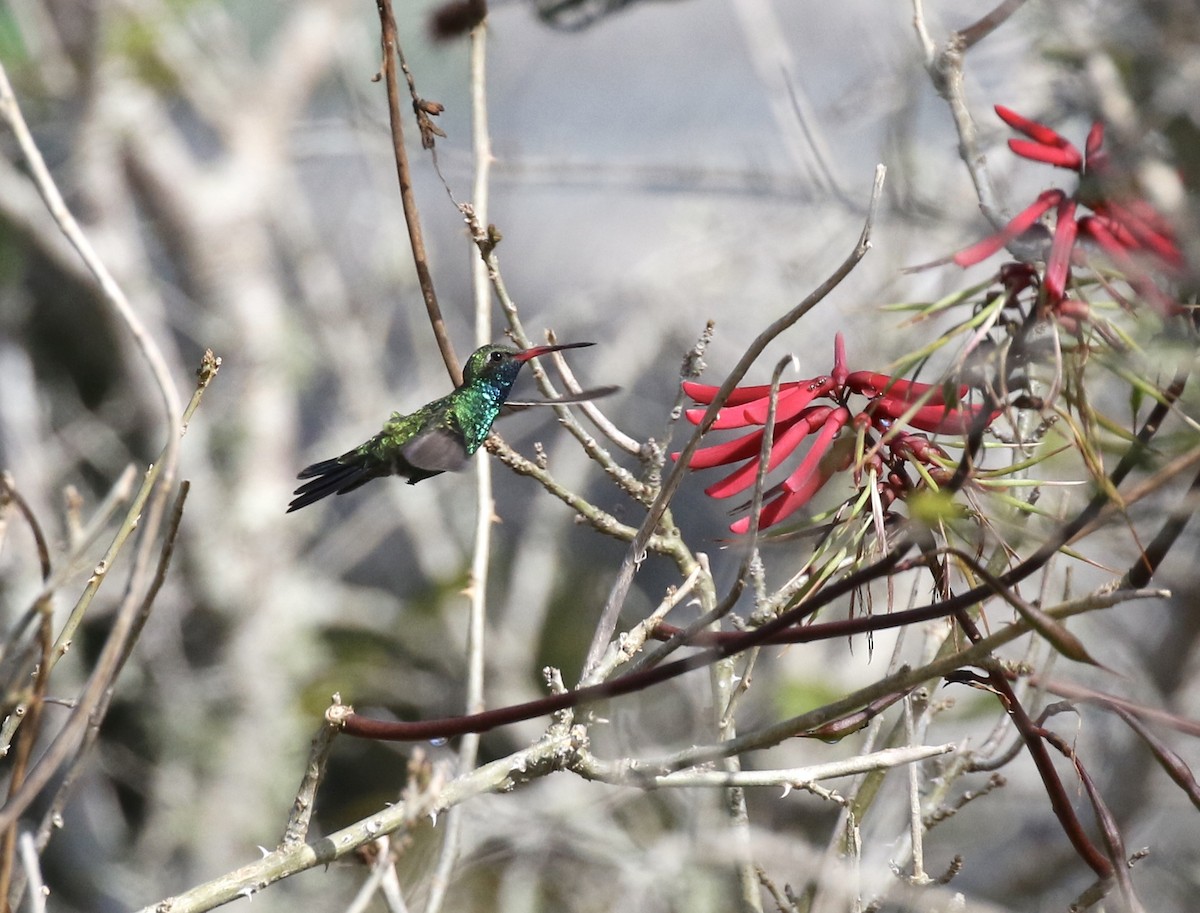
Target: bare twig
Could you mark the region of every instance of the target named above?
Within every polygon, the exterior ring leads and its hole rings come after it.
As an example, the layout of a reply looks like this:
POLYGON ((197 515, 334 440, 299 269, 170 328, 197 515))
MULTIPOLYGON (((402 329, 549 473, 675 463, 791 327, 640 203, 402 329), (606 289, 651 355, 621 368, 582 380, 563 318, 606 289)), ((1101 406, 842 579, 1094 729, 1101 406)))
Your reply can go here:
MULTIPOLYGON (((183 510, 190 484, 185 480, 180 485, 166 528, 154 576, 129 626, 129 633, 124 639, 125 649, 112 660, 111 680, 115 681, 129 658, 131 649, 146 622, 169 569, 182 518, 183 510)), ((99 735, 101 723, 106 715, 115 690, 110 686, 102 693, 91 714, 80 746, 72 762, 67 767, 47 810, 42 816, 37 835, 39 850, 48 844, 55 822, 61 820, 62 813, 79 778, 85 756, 99 735)))
POLYGON ((326 865, 385 835, 411 828, 435 814, 483 793, 506 790, 551 768, 562 766, 578 747, 581 733, 574 731, 546 739, 529 748, 483 766, 446 784, 433 782, 428 790, 407 792, 403 801, 312 843, 280 848, 249 864, 175 896, 165 898, 144 908, 140 913, 200 913, 241 897, 250 897, 279 880, 321 865, 326 865))
POLYGON ((994 9, 966 28, 959 30, 958 34, 964 50, 970 48, 985 38, 1001 25, 1023 5, 1026 0, 1005 0, 994 9))
POLYGON ((871 247, 870 238, 887 170, 881 164, 876 170, 867 217, 858 241, 853 250, 840 266, 805 299, 771 324, 755 339, 723 382, 650 507, 637 535, 626 554, 602 612, 590 645, 584 667, 585 673, 595 665, 611 637, 637 568, 643 560, 647 544, 658 528, 659 523, 680 484, 703 435, 710 429, 726 399, 772 340, 795 323, 822 301, 854 268, 871 247))
POLYGON ((0 64, 0 116, 13 131, 33 179, 55 222, 82 258, 99 285, 105 302, 113 309, 134 340, 155 381, 162 404, 166 441, 160 463, 155 467, 159 484, 139 525, 143 538, 134 556, 130 587, 86 686, 68 720, 36 767, 0 812, 0 830, 7 830, 82 742, 94 710, 99 706, 117 671, 142 602, 142 594, 165 511, 167 497, 173 488, 180 443, 180 405, 178 393, 163 354, 67 207, 35 143, 17 103, 4 68, 0 64))
POLYGON ((986 158, 979 149, 976 127, 965 97, 963 78, 963 54, 967 46, 962 33, 952 34, 940 51, 931 36, 926 25, 922 0, 913 0, 913 22, 925 54, 925 66, 936 91, 947 101, 959 138, 959 154, 966 166, 973 182, 982 213, 997 230, 1005 224, 991 179, 986 158))
MULTIPOLYGON (((578 406, 581 412, 615 445, 626 452, 635 455, 640 455, 643 447, 637 440, 626 434, 601 411, 594 401, 582 401, 578 406)), ((580 385, 568 363, 561 353, 557 352, 552 355, 555 366, 562 378, 568 392, 576 394, 582 393, 584 388, 580 385)))
POLYGON ((772 769, 733 772, 699 769, 685 769, 663 774, 640 775, 632 773, 625 762, 603 762, 584 752, 572 769, 586 777, 608 783, 651 789, 668 787, 687 788, 708 786, 783 787, 785 795, 793 788, 806 784, 913 764, 957 750, 957 746, 948 743, 936 746, 918 746, 884 749, 880 751, 802 768, 772 769))
POLYGON ((679 587, 671 589, 653 612, 614 642, 597 666, 581 684, 590 685, 604 680, 617 668, 639 653, 667 613, 691 593, 702 573, 710 577, 707 555, 700 552, 697 556, 697 564, 679 587))
POLYGON ((400 47, 396 23, 390 0, 375 0, 381 23, 382 70, 386 86, 394 153, 402 203, 416 271, 432 330, 444 363, 451 379, 456 386, 462 383, 461 367, 449 336, 436 295, 425 249, 419 213, 413 189, 410 167, 404 140, 400 93, 396 62, 400 47))
POLYGON ((642 655, 631 667, 632 672, 656 665, 681 646, 694 643, 694 638, 698 633, 720 621, 733 609, 742 592, 757 554, 757 541, 765 480, 770 467, 770 456, 774 441, 775 421, 780 380, 783 371, 790 366, 795 368, 797 363, 793 355, 779 361, 773 372, 768 400, 768 411, 766 415, 750 509, 751 524, 747 534, 744 557, 729 592, 720 602, 682 629, 677 629, 661 646, 642 655))
MULTIPOLYGON (((476 510, 474 540, 468 587, 469 607, 467 642, 466 714, 484 710, 485 632, 492 529, 495 510, 492 481, 492 463, 486 459, 476 462, 476 510)), ((486 221, 490 184, 491 153, 486 100, 486 24, 486 19, 471 32, 470 74, 475 172, 473 199, 477 213, 486 221)), ((439 913, 443 906, 460 849, 462 822, 462 807, 454 807, 447 813, 442 843, 437 864, 431 877, 425 913, 439 913)), ((491 300, 487 271, 480 258, 471 257, 475 315, 476 345, 484 345, 492 340, 491 300)), ((476 766, 479 742, 479 734, 467 733, 460 741, 458 756, 458 774, 465 774, 476 766)))
POLYGON ((46 913, 46 905, 45 900, 48 892, 42 877, 38 853, 31 833, 27 831, 21 833, 19 840, 19 848, 30 899, 30 913, 46 913))
POLYGON ((369 851, 375 856, 369 875, 360 888, 352 902, 346 909, 345 913, 365 913, 370 907, 371 901, 376 893, 382 889, 387 881, 395 878, 395 862, 391 848, 391 839, 387 834, 377 839, 369 851))
POLYGON ((49 549, 45 535, 31 507, 19 491, 11 474, 3 470, 0 474, 0 503, 11 502, 24 519, 33 537, 39 560, 43 582, 50 580, 52 570, 49 549))
MULTIPOLYGON (((317 791, 324 777, 329 754, 339 728, 325 719, 313 739, 303 778, 294 800, 289 818, 280 842, 280 847, 288 848, 300 845, 306 841, 314 808, 317 791)), ((335 706, 340 704, 339 696, 335 694, 332 701, 335 706)))

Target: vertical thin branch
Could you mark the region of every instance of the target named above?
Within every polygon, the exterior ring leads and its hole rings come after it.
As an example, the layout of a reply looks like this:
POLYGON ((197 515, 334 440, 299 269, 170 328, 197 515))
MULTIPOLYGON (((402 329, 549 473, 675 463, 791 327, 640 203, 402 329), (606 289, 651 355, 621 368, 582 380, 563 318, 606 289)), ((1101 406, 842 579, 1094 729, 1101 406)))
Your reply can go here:
MULTIPOLYGON (((316 792, 325 775, 329 755, 339 729, 336 723, 331 721, 327 717, 311 743, 310 753, 301 784, 293 802, 293 807, 279 845, 283 848, 290 848, 304 843, 307 837, 315 804, 316 792)), ((340 706, 340 695, 334 694, 332 706, 340 706)))
MULTIPOLYGON (((760 888, 751 851, 751 831, 744 787, 731 785, 723 790, 723 804, 732 843, 735 849, 733 854, 738 883, 740 906, 743 913, 762 913, 760 888)), ((735 691, 735 660, 730 657, 714 663, 710 673, 710 678, 713 695, 713 710, 716 717, 718 739, 722 742, 733 740, 738 735, 732 709, 735 691)), ((721 759, 721 769, 733 777, 741 771, 740 758, 733 753, 721 759)))
POLYGON ((398 32, 392 7, 391 0, 375 0, 381 23, 382 69, 386 86, 393 146, 402 204, 418 279, 433 333, 449 375, 456 386, 462 382, 461 368, 448 334, 436 295, 426 253, 418 209, 413 191, 410 166, 404 141, 400 86, 397 73, 397 59, 399 52, 398 32))
POLYGON ((1005 224, 991 179, 986 157, 979 149, 975 123, 966 101, 963 79, 963 55, 967 47, 966 38, 976 43, 983 35, 977 22, 969 36, 962 33, 952 34, 940 51, 926 27, 922 0, 913 0, 913 23, 923 50, 925 67, 935 89, 947 101, 959 139, 959 154, 967 169, 974 185, 982 214, 997 230, 1005 224))
MULTIPOLYGON (((41 718, 49 675, 52 644, 52 602, 48 596, 38 600, 37 609, 39 614, 38 637, 40 656, 36 669, 32 696, 25 704, 24 724, 18 735, 9 781, 9 796, 13 796, 25 779, 34 745, 40 731, 41 718)), ((12 875, 20 822, 16 820, 0 837, 0 905, 8 896, 12 875)), ((48 574, 49 568, 48 563, 43 565, 48 574)))
MULTIPOLYGON (((478 713, 485 709, 484 692, 486 610, 490 562, 490 545, 494 511, 492 461, 479 459, 476 464, 476 519, 473 551, 468 590, 470 600, 467 645, 466 713, 478 713)), ((472 205, 481 223, 487 224, 490 170, 492 161, 486 99, 486 60, 487 22, 486 18, 470 32, 470 80, 472 103, 472 126, 475 168, 472 205)), ((462 823, 462 809, 457 805, 447 813, 444 838, 437 866, 431 880, 430 894, 424 913, 439 913, 443 906, 459 851, 462 823)), ((475 313, 476 345, 485 345, 492 340, 491 287, 487 265, 472 249, 471 266, 475 313)), ((466 774, 475 767, 480 737, 473 732, 462 737, 459 749, 459 775, 466 774)))
POLYGON ((46 909, 45 899, 48 893, 41 873, 38 853, 31 833, 26 831, 21 834, 19 841, 20 853, 27 883, 30 900, 30 913, 45 913, 46 909))
MULTIPOLYGON (((919 765, 914 764, 908 766, 908 792, 913 863, 912 881, 917 884, 927 884, 930 880, 924 869, 923 842, 923 827, 920 800, 919 765)), ((913 708, 913 696, 909 695, 904 699, 903 714, 906 742, 908 747, 915 747, 917 740, 913 708)))

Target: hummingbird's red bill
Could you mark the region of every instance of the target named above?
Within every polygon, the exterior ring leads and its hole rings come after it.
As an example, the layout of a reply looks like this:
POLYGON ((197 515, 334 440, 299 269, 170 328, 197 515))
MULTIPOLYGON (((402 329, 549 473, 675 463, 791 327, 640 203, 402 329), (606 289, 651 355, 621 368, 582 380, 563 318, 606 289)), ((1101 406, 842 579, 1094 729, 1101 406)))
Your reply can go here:
POLYGON ((578 342, 574 343, 536 346, 514 353, 512 357, 513 359, 522 363, 532 358, 543 355, 562 350, 593 346, 595 344, 591 342, 578 342))

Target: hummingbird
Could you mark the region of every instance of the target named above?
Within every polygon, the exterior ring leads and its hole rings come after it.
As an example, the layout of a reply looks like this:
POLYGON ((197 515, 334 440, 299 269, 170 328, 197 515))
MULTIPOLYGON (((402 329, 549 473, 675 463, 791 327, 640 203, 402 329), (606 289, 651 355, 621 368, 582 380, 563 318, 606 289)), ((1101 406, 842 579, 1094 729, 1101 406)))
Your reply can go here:
MULTIPOLYGON (((309 480, 296 489, 286 512, 298 510, 330 495, 350 492, 375 478, 397 474, 413 484, 446 471, 459 471, 481 446, 505 403, 523 364, 532 358, 561 350, 591 346, 591 342, 535 346, 522 350, 504 345, 486 345, 473 352, 466 361, 462 383, 450 393, 406 415, 396 411, 377 434, 359 446, 335 458, 314 463, 299 471, 297 479, 309 480)), ((581 401, 612 393, 616 388, 609 387, 525 405, 557 404, 581 401)))

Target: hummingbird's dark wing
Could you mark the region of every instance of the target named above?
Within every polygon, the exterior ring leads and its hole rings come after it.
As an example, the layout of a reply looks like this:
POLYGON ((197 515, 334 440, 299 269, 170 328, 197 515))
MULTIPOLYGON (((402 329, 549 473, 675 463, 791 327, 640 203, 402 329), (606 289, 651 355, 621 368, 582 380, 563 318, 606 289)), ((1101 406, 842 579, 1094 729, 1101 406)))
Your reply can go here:
POLYGON ((409 485, 439 473, 460 471, 466 464, 469 456, 466 450, 462 433, 448 427, 440 426, 421 432, 410 442, 401 447, 400 453, 404 461, 418 472, 409 474, 409 485))

